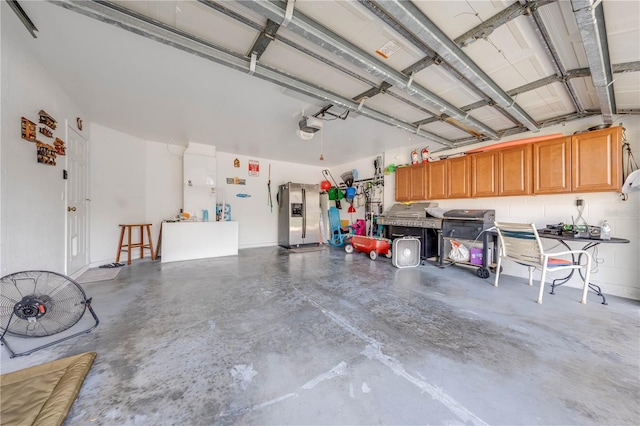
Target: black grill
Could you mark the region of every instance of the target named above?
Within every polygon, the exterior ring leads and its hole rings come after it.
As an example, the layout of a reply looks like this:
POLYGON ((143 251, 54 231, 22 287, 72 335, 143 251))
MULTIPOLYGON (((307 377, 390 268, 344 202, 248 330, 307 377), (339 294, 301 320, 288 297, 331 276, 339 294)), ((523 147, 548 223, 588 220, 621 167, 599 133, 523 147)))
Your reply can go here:
POLYGON ((481 232, 494 226, 495 218, 495 210, 450 210, 444 213, 444 217, 442 223, 442 236, 446 238, 455 238, 475 240, 481 233, 481 232))

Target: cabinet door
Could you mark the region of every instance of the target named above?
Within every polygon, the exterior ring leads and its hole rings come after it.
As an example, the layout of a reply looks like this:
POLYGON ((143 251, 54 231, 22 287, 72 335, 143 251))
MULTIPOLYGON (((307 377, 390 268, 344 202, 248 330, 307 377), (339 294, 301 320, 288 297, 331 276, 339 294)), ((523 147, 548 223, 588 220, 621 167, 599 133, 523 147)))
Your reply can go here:
POLYGON ((471 155, 472 186, 471 197, 477 197, 498 196, 498 166, 499 162, 498 151, 489 151, 471 155))
POLYGON ((438 199, 443 199, 447 198, 447 160, 442 160, 440 161, 432 162, 427 164, 427 198, 431 200, 438 199))
POLYGON ((499 150, 499 195, 505 196, 528 195, 532 193, 531 184, 531 180, 532 148, 530 144, 525 144, 505 149, 499 150))
POLYGON ((426 173, 426 168, 427 164, 419 164, 411 167, 411 200, 422 200, 426 199, 426 188, 425 179, 427 178, 426 173))
POLYGON ((572 191, 577 192, 618 191, 622 189, 622 168, 621 139, 622 131, 620 126, 576 135, 571 137, 572 191))
POLYGON ((471 194, 471 164, 469 156, 463 156, 445 160, 448 162, 447 169, 447 192, 448 198, 468 198, 471 194))
POLYGON ((396 168, 395 175, 395 195, 396 201, 410 201, 411 197, 411 167, 400 167, 396 168))
POLYGON ((567 193, 571 191, 571 137, 567 137, 534 143, 532 147, 533 151, 533 194, 544 194, 567 193))

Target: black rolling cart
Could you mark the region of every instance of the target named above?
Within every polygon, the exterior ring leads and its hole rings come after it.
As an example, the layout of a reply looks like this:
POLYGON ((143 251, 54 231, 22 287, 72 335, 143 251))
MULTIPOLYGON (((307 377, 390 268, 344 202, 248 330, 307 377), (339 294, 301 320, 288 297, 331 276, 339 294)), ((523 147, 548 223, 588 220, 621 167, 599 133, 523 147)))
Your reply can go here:
POLYGON ((444 213, 440 238, 440 249, 438 266, 442 268, 446 266, 444 262, 448 260, 458 265, 477 267, 476 273, 478 277, 485 279, 490 276, 490 269, 495 269, 495 265, 497 242, 497 234, 487 231, 495 225, 495 210, 450 210, 444 213), (467 261, 452 260, 448 256, 453 239, 463 244, 469 249, 472 257, 480 249, 482 259, 471 258, 467 261))

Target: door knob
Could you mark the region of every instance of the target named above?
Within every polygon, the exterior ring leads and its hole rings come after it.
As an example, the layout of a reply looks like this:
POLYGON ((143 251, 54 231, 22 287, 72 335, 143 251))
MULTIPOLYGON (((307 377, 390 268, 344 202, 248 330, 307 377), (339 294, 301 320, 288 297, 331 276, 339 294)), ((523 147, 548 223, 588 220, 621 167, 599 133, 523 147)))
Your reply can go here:
POLYGON ((68 207, 68 211, 72 211, 74 212, 76 211, 76 207, 68 207))

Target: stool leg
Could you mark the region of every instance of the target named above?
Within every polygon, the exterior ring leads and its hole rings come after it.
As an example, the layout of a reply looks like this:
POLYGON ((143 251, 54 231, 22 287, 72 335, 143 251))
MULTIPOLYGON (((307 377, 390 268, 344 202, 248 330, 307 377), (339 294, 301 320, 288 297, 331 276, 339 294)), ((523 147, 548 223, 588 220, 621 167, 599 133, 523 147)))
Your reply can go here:
POLYGON ((144 256, 144 237, 143 230, 144 226, 142 225, 139 226, 140 234, 140 258, 142 259, 144 256))
POLYGON ((125 226, 121 226, 121 230, 120 237, 119 241, 117 254, 116 261, 117 262, 119 263, 121 254, 121 250, 123 242, 125 230, 125 226))
POLYGON ((155 260, 156 256, 155 255, 153 246, 152 241, 152 237, 150 229, 150 225, 146 225, 149 244, 148 243, 151 252, 151 256, 152 260, 155 260))
POLYGON ((131 260, 132 240, 132 227, 128 225, 127 227, 128 231, 128 265, 131 265, 131 260))

